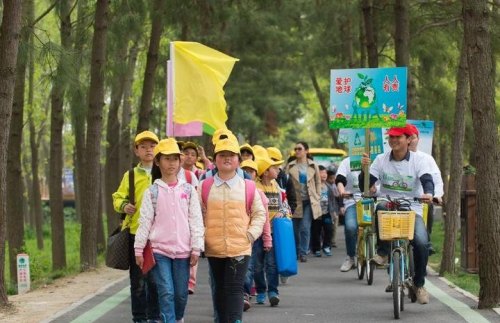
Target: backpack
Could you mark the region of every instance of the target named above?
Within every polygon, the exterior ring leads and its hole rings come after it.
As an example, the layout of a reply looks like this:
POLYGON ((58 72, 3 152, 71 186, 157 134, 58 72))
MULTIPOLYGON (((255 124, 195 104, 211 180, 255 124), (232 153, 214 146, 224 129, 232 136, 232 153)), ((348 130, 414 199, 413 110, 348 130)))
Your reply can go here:
MULTIPOLYGON (((250 180, 245 179, 245 192, 246 210, 248 215, 250 215, 255 194, 256 187, 254 182, 250 180)), ((201 186, 201 195, 203 206, 206 208, 208 200, 208 196, 211 188, 214 182, 214 176, 206 178, 202 183, 201 186)))
POLYGON ((192 175, 190 170, 184 170, 186 181, 187 183, 192 184, 192 175))
MULTIPOLYGON (((158 197, 158 184, 154 183, 150 186, 150 189, 151 199, 152 203, 154 212, 154 216, 156 216, 156 209, 158 197)), ((189 188, 189 198, 191 197, 190 195, 192 191, 191 190, 191 185, 189 188)), ((185 182, 184 184, 186 184, 185 182)))

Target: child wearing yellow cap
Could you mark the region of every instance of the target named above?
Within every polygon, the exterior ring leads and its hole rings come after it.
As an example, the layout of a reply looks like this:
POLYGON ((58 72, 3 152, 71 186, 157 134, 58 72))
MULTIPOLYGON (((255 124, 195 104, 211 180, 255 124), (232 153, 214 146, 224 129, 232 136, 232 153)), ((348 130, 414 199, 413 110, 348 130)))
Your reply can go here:
MULTIPOLYGON (((151 170, 153 165, 154 155, 154 149, 159 141, 158 137, 151 131, 144 131, 136 135, 134 142, 135 147, 134 150, 135 154, 139 159, 138 165, 124 174, 121 182, 116 192, 112 194, 114 207, 117 212, 126 214, 123 224, 123 229, 130 228, 129 259, 134 259, 134 244, 136 232, 139 225, 140 209, 142 204, 144 192, 151 185, 152 181, 151 170), (131 201, 129 194, 129 172, 133 171, 134 184, 133 184, 135 201, 131 201)), ((140 268, 132 261, 129 270, 131 297, 131 304, 133 321, 160 320, 160 314, 156 285, 151 275, 143 275, 140 268)))
POLYGON ((252 250, 252 243, 261 236, 266 217, 266 211, 259 193, 253 184, 253 200, 247 200, 247 186, 254 183, 247 182, 236 173, 240 162, 240 149, 237 141, 230 138, 218 140, 215 146, 215 163, 218 170, 212 179, 208 178, 200 184, 198 190, 206 210, 204 218, 205 222, 205 254, 208 259, 211 276, 213 280, 213 297, 215 304, 216 317, 219 322, 237 322, 242 320, 244 301, 243 286, 252 250), (247 205, 247 201, 251 201, 251 205, 247 205))
MULTIPOLYGON (((263 244, 263 240, 259 239, 254 244, 252 258, 254 270, 254 279, 257 293, 256 300, 257 304, 264 304, 266 299, 266 292, 271 306, 277 306, 280 301, 278 288, 279 282, 279 277, 273 248, 268 248, 263 244)), ((286 216, 289 212, 284 206, 282 199, 281 190, 276 181, 279 171, 279 167, 283 162, 282 160, 274 161, 268 157, 264 157, 257 160, 259 180, 257 182, 257 188, 263 191, 269 201, 268 208, 269 219, 272 227, 272 222, 274 218, 286 216)))
POLYGON ((188 282, 190 274, 190 267, 196 265, 199 257, 204 248, 204 227, 200 202, 195 188, 190 184, 177 178, 180 167, 180 159, 181 153, 174 138, 161 140, 154 150, 154 168, 153 173, 154 183, 145 192, 134 246, 136 263, 142 269, 144 262, 143 251, 149 239, 156 264, 151 271, 157 286, 161 315, 164 322, 183 322, 184 314, 188 298, 188 282), (159 170, 158 176, 155 174, 159 170))

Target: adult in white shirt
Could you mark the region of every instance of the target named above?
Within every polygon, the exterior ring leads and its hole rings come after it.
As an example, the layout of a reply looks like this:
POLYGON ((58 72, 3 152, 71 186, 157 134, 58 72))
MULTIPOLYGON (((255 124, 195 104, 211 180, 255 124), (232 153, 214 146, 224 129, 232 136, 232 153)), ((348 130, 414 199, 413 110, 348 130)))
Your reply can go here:
MULTIPOLYGON (((380 184, 380 196, 388 195, 392 198, 406 198, 412 200, 415 196, 430 201, 434 195, 434 186, 429 165, 415 154, 409 150, 410 136, 414 133, 408 125, 402 128, 390 128, 388 132, 391 151, 377 156, 370 168, 370 188, 378 180, 380 184), (422 186, 424 194, 419 194, 420 185, 422 186)), ((412 203, 411 207, 417 214, 415 221, 414 238, 411 242, 413 246, 414 254, 415 275, 413 279, 418 302, 422 304, 427 304, 429 300, 428 294, 424 287, 428 257, 428 234, 422 216, 422 206, 418 203, 412 203)), ((390 241, 378 240, 378 249, 374 261, 380 264, 386 263, 390 249, 390 241)), ((370 157, 365 153, 361 163, 365 165, 370 164, 370 157)), ((378 203, 376 211, 386 209, 384 203, 378 203)), ((359 178, 361 184, 365 178, 362 171, 359 178)))
MULTIPOLYGON (((346 248, 347 256, 340 269, 343 272, 347 272, 355 267, 356 246, 357 241, 358 227, 355 200, 351 197, 343 197, 343 205, 341 205, 341 212, 344 216, 344 228, 346 248)), ((352 171, 350 165, 350 157, 347 157, 341 162, 337 171, 335 182, 337 186, 340 196, 345 196, 349 194, 357 195, 361 195, 358 182, 358 178, 360 171, 352 171)))
MULTIPOLYGON (((409 150, 416 153, 419 159, 420 158, 429 165, 435 188, 434 189, 434 197, 440 205, 442 198, 444 194, 444 186, 440 170, 434 158, 430 155, 421 151, 417 150, 418 145, 419 141, 419 132, 418 128, 413 125, 409 125, 409 127, 413 133, 410 138, 409 150)), ((433 204, 429 204, 428 210, 427 223, 427 230, 430 236, 432 232, 433 218, 433 204)), ((429 246, 429 252, 434 253, 432 246, 429 246)), ((421 193, 423 193, 423 190, 420 185, 421 193)))

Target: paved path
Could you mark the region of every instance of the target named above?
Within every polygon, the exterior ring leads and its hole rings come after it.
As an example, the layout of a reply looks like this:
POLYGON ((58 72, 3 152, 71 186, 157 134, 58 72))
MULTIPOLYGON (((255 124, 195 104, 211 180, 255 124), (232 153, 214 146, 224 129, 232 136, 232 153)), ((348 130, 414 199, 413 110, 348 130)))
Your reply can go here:
MULTIPOLYGON (((287 285, 280 286, 281 301, 278 307, 252 304, 252 308, 243 317, 245 323, 254 323, 271 322, 275 323, 316 322, 328 323, 333 322, 385 322, 393 320, 392 294, 383 292, 388 281, 386 271, 376 270, 373 286, 367 286, 366 280, 358 281, 355 271, 340 273, 339 268, 345 256, 342 227, 339 230, 340 247, 333 249, 335 254, 331 257, 314 258, 310 257, 308 262, 300 264, 298 276, 292 277, 287 285)), ((500 316, 489 310, 474 310, 475 302, 450 288, 436 276, 429 276, 426 286, 431 294, 429 305, 411 304, 407 297, 405 303, 405 311, 401 313, 402 321, 423 323, 428 322, 500 322, 500 316)), ((122 322, 131 322, 129 288, 128 279, 121 281, 106 291, 49 322, 97 322, 101 323, 122 322)), ((185 323, 211 323, 212 305, 207 275, 208 265, 206 259, 202 259, 199 268, 198 285, 195 295, 190 295, 185 318, 185 323)))

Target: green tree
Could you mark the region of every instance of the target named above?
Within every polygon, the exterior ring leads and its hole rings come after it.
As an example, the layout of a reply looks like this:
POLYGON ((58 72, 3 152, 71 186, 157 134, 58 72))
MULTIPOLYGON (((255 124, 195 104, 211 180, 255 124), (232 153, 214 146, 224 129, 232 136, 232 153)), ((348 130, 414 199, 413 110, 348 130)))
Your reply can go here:
POLYGON ((498 233, 500 229, 500 219, 497 212, 500 207, 500 169, 497 164, 500 159, 500 143, 498 131, 498 122, 495 105, 495 69, 492 52, 491 35, 491 10, 487 0, 481 1, 463 0, 463 11, 465 42, 469 70, 470 90, 473 122, 477 148, 476 152, 478 201, 477 210, 478 216, 479 275, 480 281, 479 308, 491 308, 500 305, 500 243, 498 233))
POLYGON ((21 26, 22 5, 20 1, 4 1, 2 23, 0 27, 0 265, 0 300, 0 305, 6 305, 8 301, 5 284, 4 266, 5 260, 6 222, 6 177, 8 140, 11 117, 15 83, 16 64, 18 52, 21 26))

